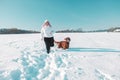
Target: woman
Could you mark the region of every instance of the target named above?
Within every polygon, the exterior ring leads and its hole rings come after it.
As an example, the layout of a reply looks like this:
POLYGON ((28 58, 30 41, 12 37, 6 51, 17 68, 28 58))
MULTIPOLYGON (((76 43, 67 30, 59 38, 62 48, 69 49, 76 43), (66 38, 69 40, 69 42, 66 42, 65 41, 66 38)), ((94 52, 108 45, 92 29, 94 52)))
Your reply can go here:
POLYGON ((41 32, 41 36, 43 41, 43 38, 46 46, 46 48, 48 55, 50 52, 50 47, 53 47, 54 45, 54 40, 52 27, 49 21, 47 20, 45 20, 44 24, 42 25, 41 32))

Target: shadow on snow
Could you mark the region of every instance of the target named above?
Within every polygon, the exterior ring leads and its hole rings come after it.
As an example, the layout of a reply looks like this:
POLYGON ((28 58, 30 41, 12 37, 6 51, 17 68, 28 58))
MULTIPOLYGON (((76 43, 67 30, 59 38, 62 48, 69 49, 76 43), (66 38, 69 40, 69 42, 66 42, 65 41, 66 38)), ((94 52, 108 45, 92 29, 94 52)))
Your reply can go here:
POLYGON ((105 48, 70 48, 66 51, 74 52, 72 51, 77 52, 120 52, 120 50, 113 49, 105 48))

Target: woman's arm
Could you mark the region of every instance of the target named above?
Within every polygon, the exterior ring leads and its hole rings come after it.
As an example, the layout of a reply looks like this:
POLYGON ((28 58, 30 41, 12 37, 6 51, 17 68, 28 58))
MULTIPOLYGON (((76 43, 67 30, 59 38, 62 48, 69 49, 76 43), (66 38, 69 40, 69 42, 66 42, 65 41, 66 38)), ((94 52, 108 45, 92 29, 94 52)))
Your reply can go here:
POLYGON ((43 28, 41 30, 41 40, 43 40, 44 39, 44 35, 43 28))

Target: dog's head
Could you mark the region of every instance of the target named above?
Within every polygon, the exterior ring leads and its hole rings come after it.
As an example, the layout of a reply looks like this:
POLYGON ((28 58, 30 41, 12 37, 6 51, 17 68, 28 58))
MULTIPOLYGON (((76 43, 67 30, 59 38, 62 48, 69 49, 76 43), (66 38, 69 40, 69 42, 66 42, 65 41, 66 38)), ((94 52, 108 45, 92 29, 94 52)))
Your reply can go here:
POLYGON ((67 37, 64 39, 66 42, 70 42, 71 41, 70 37, 67 37))

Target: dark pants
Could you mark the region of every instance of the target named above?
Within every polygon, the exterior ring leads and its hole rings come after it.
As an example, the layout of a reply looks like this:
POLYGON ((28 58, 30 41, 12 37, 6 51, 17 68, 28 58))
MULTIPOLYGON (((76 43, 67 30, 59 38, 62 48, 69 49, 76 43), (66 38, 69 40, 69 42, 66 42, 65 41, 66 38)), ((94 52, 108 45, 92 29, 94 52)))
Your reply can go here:
POLYGON ((50 47, 53 47, 54 45, 54 38, 52 37, 49 38, 45 37, 44 39, 47 51, 48 55, 50 52, 50 47))

